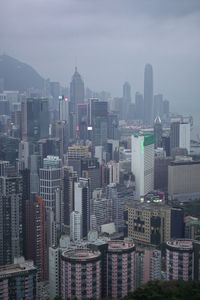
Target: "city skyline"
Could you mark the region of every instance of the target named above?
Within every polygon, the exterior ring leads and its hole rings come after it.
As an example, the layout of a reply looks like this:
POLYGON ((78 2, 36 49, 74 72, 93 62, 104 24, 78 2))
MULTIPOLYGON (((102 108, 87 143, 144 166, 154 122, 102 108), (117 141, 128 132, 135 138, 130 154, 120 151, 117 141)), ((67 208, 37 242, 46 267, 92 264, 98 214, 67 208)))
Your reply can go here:
POLYGON ((154 71, 155 93, 163 92, 167 99, 171 100, 173 109, 177 111, 181 103, 181 113, 191 110, 192 114, 198 107, 198 100, 200 93, 198 79, 200 75, 199 36, 200 5, 198 1, 168 1, 163 4, 153 0, 150 5, 143 1, 126 1, 125 5, 117 1, 100 2, 88 0, 83 3, 79 0, 66 2, 62 0, 58 6, 54 1, 49 1, 47 6, 45 0, 41 5, 40 1, 29 2, 29 7, 24 0, 18 0, 10 7, 8 1, 3 1, 1 5, 1 24, 0 37, 2 41, 0 51, 20 59, 33 65, 43 77, 59 81, 63 84, 69 84, 75 66, 77 65, 85 83, 94 90, 108 90, 115 96, 120 95, 122 84, 126 81, 131 82, 132 92, 143 91, 143 68, 146 63, 152 64, 154 71))

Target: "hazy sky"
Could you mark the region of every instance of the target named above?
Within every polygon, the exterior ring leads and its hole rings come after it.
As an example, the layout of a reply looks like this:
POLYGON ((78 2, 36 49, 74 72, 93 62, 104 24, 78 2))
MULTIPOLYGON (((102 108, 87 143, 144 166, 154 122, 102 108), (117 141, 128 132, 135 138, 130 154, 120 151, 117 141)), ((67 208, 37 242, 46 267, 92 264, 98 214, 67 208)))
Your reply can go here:
POLYGON ((127 80, 131 83, 133 95, 137 91, 143 92, 143 75, 145 63, 152 63, 154 72, 154 93, 162 92, 166 98, 170 100, 173 108, 177 110, 180 105, 180 112, 189 112, 200 111, 200 1, 185 0, 72 0, 0 0, 0 53, 4 52, 32 65, 41 75, 52 80, 57 80, 68 86, 76 64, 84 79, 85 85, 94 90, 109 90, 113 96, 122 95, 122 83, 127 80))

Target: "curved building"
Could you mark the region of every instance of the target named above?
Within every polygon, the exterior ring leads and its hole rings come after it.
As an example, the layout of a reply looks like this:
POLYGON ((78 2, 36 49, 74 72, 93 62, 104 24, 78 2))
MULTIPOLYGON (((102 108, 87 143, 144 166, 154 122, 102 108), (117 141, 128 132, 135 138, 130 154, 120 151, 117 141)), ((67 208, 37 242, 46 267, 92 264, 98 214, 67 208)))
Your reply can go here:
POLYGON ((193 278, 193 244, 192 240, 184 239, 180 239, 178 240, 174 240, 166 242, 166 274, 167 280, 182 280, 186 281, 194 279, 193 278))
POLYGON ((88 249, 75 249, 68 251, 64 251, 61 256, 61 295, 62 299, 68 299, 75 298, 79 299, 86 298, 90 298, 101 299, 101 253, 98 251, 92 251, 88 249))
POLYGON ((113 240, 108 242, 107 263, 107 297, 114 299, 120 299, 128 294, 129 292, 134 290, 134 283, 135 261, 135 246, 132 242, 128 241, 119 240, 115 241, 113 240))

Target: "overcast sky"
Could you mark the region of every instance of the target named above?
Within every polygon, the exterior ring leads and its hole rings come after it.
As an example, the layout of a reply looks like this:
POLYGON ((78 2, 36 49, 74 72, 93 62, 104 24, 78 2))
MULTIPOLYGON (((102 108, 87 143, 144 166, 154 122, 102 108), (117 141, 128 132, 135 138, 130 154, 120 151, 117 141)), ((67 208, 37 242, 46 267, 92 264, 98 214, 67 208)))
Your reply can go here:
POLYGON ((186 0, 76 0, 0 0, 0 51, 17 58, 32 65, 43 77, 59 81, 64 85, 69 85, 76 64, 87 86, 94 90, 109 90, 113 96, 122 95, 122 85, 125 81, 129 81, 132 87, 132 95, 137 91, 143 92, 143 76, 145 63, 152 63, 154 73, 154 93, 163 93, 165 97, 171 101, 172 108, 181 112, 193 112, 199 110, 200 115, 200 0, 186 0))

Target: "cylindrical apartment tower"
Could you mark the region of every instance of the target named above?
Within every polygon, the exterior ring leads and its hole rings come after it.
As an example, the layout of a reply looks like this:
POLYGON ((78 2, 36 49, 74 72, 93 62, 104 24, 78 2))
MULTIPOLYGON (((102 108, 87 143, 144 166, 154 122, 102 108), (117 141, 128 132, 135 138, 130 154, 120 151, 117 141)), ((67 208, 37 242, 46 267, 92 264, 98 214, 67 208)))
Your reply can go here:
POLYGON ((166 242, 166 274, 167 280, 182 280, 186 281, 194 279, 193 278, 193 245, 192 240, 182 239, 178 239, 180 240, 174 240, 166 242))
POLYGON ((86 298, 90 298, 101 299, 101 253, 98 251, 92 251, 88 249, 74 249, 76 250, 64 251, 61 256, 61 295, 62 299, 68 299, 75 298, 79 299, 86 298))
POLYGON ((107 297, 114 299, 119 299, 127 295, 129 292, 134 290, 134 283, 135 261, 135 246, 132 242, 128 241, 119 240, 115 241, 108 241, 107 264, 107 297))

